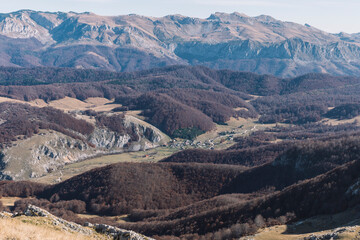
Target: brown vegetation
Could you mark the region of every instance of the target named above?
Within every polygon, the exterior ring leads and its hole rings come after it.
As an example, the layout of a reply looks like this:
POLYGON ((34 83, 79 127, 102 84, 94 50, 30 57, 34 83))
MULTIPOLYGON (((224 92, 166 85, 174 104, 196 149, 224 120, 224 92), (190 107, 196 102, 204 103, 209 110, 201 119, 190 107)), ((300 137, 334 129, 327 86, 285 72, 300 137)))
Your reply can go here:
POLYGON ((24 198, 29 197, 33 197, 38 195, 42 192, 43 192, 47 185, 26 181, 16 181, 18 182, 12 181, 0 181, 0 196, 3 197, 22 197, 24 198))
POLYGON ((215 126, 210 118, 200 111, 175 100, 165 94, 155 93, 147 93, 135 98, 118 98, 115 102, 127 105, 132 110, 143 109, 143 114, 149 122, 165 132, 171 135, 173 134, 175 130, 187 128, 197 128, 203 131, 209 131, 215 126))
POLYGON ((349 104, 344 104, 336 107, 332 109, 325 114, 326 117, 336 119, 342 120, 343 119, 350 119, 360 115, 360 103, 347 103, 349 104))
POLYGON ((131 73, 117 73, 88 70, 81 70, 46 68, 22 69, 4 68, 0 72, 0 86, 2 80, 4 85, 0 87, 0 95, 23 100, 33 100, 39 98, 47 101, 63 98, 67 96, 77 98, 81 100, 91 97, 117 98, 117 101, 125 105, 122 110, 133 109, 142 110, 149 121, 171 135, 176 129, 186 129, 195 127, 203 132, 212 128, 210 120, 222 125, 232 117, 255 117, 261 113, 260 123, 274 123, 279 122, 301 124, 319 121, 327 111, 327 107, 335 107, 341 104, 351 104, 357 101, 356 96, 359 90, 358 79, 349 77, 335 77, 323 74, 309 74, 297 78, 285 79, 277 78, 273 76, 223 70, 213 70, 202 67, 173 66, 131 73), (264 96, 247 103, 242 99, 252 99, 248 94, 264 96), (233 110, 238 107, 245 108, 239 111, 233 110), (194 122, 200 121, 197 127, 194 122), (161 111, 160 106, 166 108, 161 111), (146 106, 154 102, 150 107, 146 106), (181 116, 186 116, 181 120, 181 116))
POLYGON ((0 67, 0 85, 28 85, 51 84, 56 83, 79 82, 93 82, 98 81, 109 80, 120 77, 123 74, 114 72, 85 69, 63 68, 40 67, 36 68, 24 68, 4 67, 0 67))
MULTIPOLYGON (((223 124, 232 117, 255 117, 260 114, 259 123, 288 123, 296 125, 283 125, 257 132, 247 137, 235 138, 236 144, 225 150, 187 150, 176 154, 156 164, 119 163, 90 171, 55 185, 48 186, 25 182, 0 182, 0 192, 2 196, 38 197, 16 202, 14 210, 21 210, 29 203, 41 206, 55 214, 82 223, 75 213, 93 213, 106 216, 128 214, 131 223, 118 223, 107 218, 99 218, 90 220, 110 223, 164 239, 174 239, 181 236, 190 239, 230 239, 255 232, 257 228, 326 213, 341 211, 358 203, 360 199, 355 190, 359 187, 360 153, 359 127, 355 123, 336 126, 324 125, 318 122, 325 116, 339 118, 349 118, 358 115, 359 93, 358 79, 345 77, 335 77, 319 74, 311 74, 291 79, 282 79, 270 76, 194 67, 176 66, 133 73, 103 75, 99 82, 82 72, 67 73, 69 77, 61 81, 55 77, 47 82, 45 78, 56 70, 33 70, 37 80, 26 84, 24 79, 9 83, 33 86, 0 86, 0 94, 26 100, 37 98, 48 100, 69 96, 81 99, 97 96, 113 98, 124 106, 113 111, 141 110, 147 121, 173 136, 195 135, 213 129, 215 122, 223 124), (71 75, 80 78, 79 83, 71 83, 71 75), (247 94, 253 94, 261 96, 253 100, 247 94), (336 107, 329 111, 328 107, 336 107)), ((75 137, 86 135, 93 131, 93 126, 52 108, 38 109, 22 104, 0 104, 0 118, 6 121, 0 125, 0 142, 4 143, 15 140, 18 135, 30 136, 42 128, 53 129, 75 137)), ((97 126, 106 127, 121 134, 131 134, 131 129, 124 128, 124 115, 102 115, 90 110, 83 113, 95 118, 97 126)))
MULTIPOLYGON (((259 227, 267 225, 282 224, 294 219, 299 219, 319 214, 340 211, 356 204, 356 196, 352 197, 347 193, 350 186, 354 184, 358 178, 357 172, 359 167, 359 137, 355 135, 351 137, 336 138, 328 140, 311 140, 291 146, 272 162, 249 169, 232 165, 194 164, 171 164, 167 163, 151 164, 134 164, 128 163, 116 164, 90 171, 53 186, 46 187, 42 185, 39 189, 27 194, 22 194, 23 189, 30 189, 23 184, 14 185, 11 181, 3 183, 1 188, 9 196, 17 195, 42 197, 47 200, 21 200, 15 203, 15 209, 21 210, 29 203, 41 206, 55 214, 80 223, 84 221, 77 218, 75 213, 83 212, 107 215, 119 215, 127 213, 134 223, 120 224, 111 222, 122 227, 134 229, 148 235, 172 235, 197 234, 202 235, 217 234, 229 236, 239 236, 253 232, 259 227), (317 198, 314 209, 311 204, 317 198), (243 229, 236 233, 235 229, 243 229), (304 180, 303 184, 298 182, 304 180)), ((109 223, 109 219, 96 218, 90 221, 103 221, 109 223)))
POLYGON ((279 154, 283 152, 286 148, 288 144, 279 143, 279 144, 249 148, 238 150, 213 150, 191 149, 182 151, 171 156, 165 159, 161 160, 161 162, 170 162, 187 163, 192 162, 203 163, 226 164, 240 165, 249 167, 261 165, 269 162, 275 159, 279 154))
POLYGON ((34 134, 38 133, 40 129, 51 129, 63 133, 72 137, 82 139, 81 135, 88 135, 95 129, 92 125, 83 120, 79 120, 59 110, 50 107, 42 108, 33 107, 24 104, 10 103, 0 103, 0 118, 4 121, 0 126, 0 143, 5 144, 16 140, 17 136, 31 137, 34 134))
MULTIPOLYGON (((267 197, 254 198, 249 201, 240 201, 237 203, 209 209, 200 214, 188 215, 181 219, 177 217, 172 219, 162 220, 155 218, 149 222, 141 224, 123 224, 122 227, 132 227, 135 229, 141 228, 144 233, 151 235, 155 233, 161 235, 172 235, 179 236, 185 233, 190 233, 202 235, 219 230, 224 230, 229 229, 236 224, 246 224, 249 231, 241 232, 240 235, 251 233, 259 227, 285 223, 292 220, 305 218, 320 214, 329 214, 339 212, 353 206, 359 202, 359 195, 353 195, 347 190, 357 182, 360 163, 359 161, 355 161, 334 170, 328 173, 292 186, 287 188, 282 191, 265 196, 267 197)), ((223 237, 219 239, 227 239, 223 237)))
MULTIPOLYGON (((79 222, 84 222, 73 214, 80 212, 89 212, 108 215, 119 215, 127 212, 133 223, 116 223, 104 218, 97 218, 90 221, 101 221, 132 229, 153 236, 180 236, 188 233, 188 237, 211 239, 217 236, 221 239, 233 238, 252 233, 260 227, 286 223, 292 220, 345 210, 358 202, 358 197, 350 191, 356 192, 359 167, 359 137, 356 135, 352 137, 336 138, 328 140, 313 140, 292 146, 274 161, 248 170, 232 165, 190 164, 134 164, 128 163, 116 164, 93 170, 56 185, 47 187, 42 186, 42 191, 34 194, 47 200, 23 200, 16 202, 15 209, 21 210, 29 203, 39 205, 64 218, 79 222), (299 179, 305 181, 298 183, 299 179)), ((24 184, 19 184, 17 188, 13 185, 11 189, 22 188, 24 184)), ((22 193, 15 191, 11 196, 22 193)), ((1 186, 12 183, 5 182, 1 186)))
POLYGON ((250 102, 262 117, 258 121, 265 123, 272 123, 279 122, 299 124, 306 124, 306 123, 319 121, 327 111, 328 107, 336 107, 345 104, 354 104, 360 101, 357 95, 360 89, 360 85, 356 84, 352 85, 347 85, 344 79, 343 87, 337 88, 316 89, 305 92, 298 92, 276 96, 267 96, 256 99, 250 102))
MULTIPOLYGON (((176 153, 169 157, 162 160, 160 162, 197 163, 203 163, 226 164, 240 165, 248 167, 252 167, 271 162, 282 154, 296 146, 312 145, 320 148, 322 141, 326 145, 334 139, 345 139, 350 135, 358 136, 360 128, 354 124, 347 124, 334 126, 319 124, 307 124, 303 125, 288 127, 279 126, 263 131, 257 131, 246 137, 238 137, 234 139, 236 143, 226 150, 215 150, 189 149, 176 153)), ((332 150, 327 152, 332 154, 337 152, 332 150)), ((299 150, 299 154, 301 157, 303 152, 299 150)), ((323 151, 322 147, 318 151, 323 151)), ((348 149, 345 145, 344 149, 348 149)))
POLYGON ((232 117, 241 117, 246 118, 253 117, 257 117, 257 113, 253 107, 238 96, 227 93, 222 93, 204 90, 192 89, 173 89, 169 90, 163 90, 162 92, 180 102, 197 109, 201 111, 212 119, 214 122, 222 124, 228 121, 232 117), (235 111, 234 108, 244 108, 244 110, 235 111))
POLYGON ((194 164, 190 165, 182 164, 148 164, 120 163, 93 170, 47 189, 41 196, 55 201, 77 199, 86 202, 88 211, 94 213, 101 214, 116 215, 128 213, 133 209, 169 209, 187 205, 194 202, 214 196, 220 193, 222 188, 227 184, 238 174, 242 171, 242 167, 208 165, 206 166, 194 164))

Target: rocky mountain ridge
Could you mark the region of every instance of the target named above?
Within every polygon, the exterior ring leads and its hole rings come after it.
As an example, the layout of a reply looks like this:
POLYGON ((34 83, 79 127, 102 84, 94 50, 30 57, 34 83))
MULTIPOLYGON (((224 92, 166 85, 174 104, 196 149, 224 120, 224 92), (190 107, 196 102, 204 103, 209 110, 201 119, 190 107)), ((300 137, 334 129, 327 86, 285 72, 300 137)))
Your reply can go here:
POLYGON ((3 58, 0 62, 1 66, 44 66, 90 68, 118 71, 131 71, 176 64, 195 65, 203 65, 214 68, 229 68, 233 70, 249 71, 288 77, 311 72, 320 72, 341 75, 359 75, 360 40, 357 34, 330 34, 310 26, 280 21, 265 15, 251 17, 238 13, 216 13, 205 19, 187 17, 179 15, 171 15, 159 18, 135 15, 115 16, 99 16, 92 13, 56 13, 22 10, 14 13, 0 14, 0 53, 3 58))

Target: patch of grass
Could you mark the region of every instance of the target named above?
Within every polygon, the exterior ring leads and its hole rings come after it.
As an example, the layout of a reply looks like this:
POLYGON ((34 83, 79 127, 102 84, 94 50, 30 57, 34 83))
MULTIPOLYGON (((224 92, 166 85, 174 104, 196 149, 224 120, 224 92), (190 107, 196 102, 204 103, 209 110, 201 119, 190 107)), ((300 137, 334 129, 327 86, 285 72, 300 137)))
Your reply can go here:
POLYGON ((332 215, 325 215, 317 216, 289 225, 282 225, 265 228, 258 231, 254 236, 241 238, 243 240, 253 239, 254 240, 294 240, 303 239, 313 234, 316 235, 323 235, 331 232, 335 229, 342 226, 351 227, 351 230, 346 231, 339 234, 339 239, 346 240, 359 239, 360 225, 359 205, 344 212, 332 215))
POLYGON ((15 201, 20 200, 18 199, 22 199, 18 197, 2 197, 1 199, 0 197, 0 202, 2 202, 3 206, 6 207, 10 207, 14 206, 15 201))
POLYGON ((0 239, 21 239, 44 240, 44 239, 61 240, 75 239, 82 240, 94 240, 111 239, 107 236, 98 234, 94 232, 94 234, 89 236, 78 233, 73 233, 67 232, 55 226, 50 222, 43 219, 44 218, 30 217, 18 217, 20 218, 6 219, 0 219, 0 239))

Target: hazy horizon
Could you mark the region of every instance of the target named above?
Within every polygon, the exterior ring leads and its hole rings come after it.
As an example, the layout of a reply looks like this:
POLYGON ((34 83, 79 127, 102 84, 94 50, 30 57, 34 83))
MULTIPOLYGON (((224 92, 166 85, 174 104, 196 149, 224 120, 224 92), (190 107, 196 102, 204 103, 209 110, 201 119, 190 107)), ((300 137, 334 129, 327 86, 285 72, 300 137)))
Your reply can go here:
POLYGON ((357 11, 360 10, 360 2, 353 0, 346 0, 342 1, 338 0, 320 0, 316 1, 312 0, 305 0, 301 2, 290 0, 275 0, 271 1, 259 0, 199 0, 184 0, 180 3, 161 0, 148 1, 142 0, 134 0, 130 2, 122 0, 55 0, 51 1, 41 0, 36 0, 30 1, 20 0, 15 2, 9 2, 3 3, 0 9, 0 13, 7 13, 26 9, 55 12, 59 11, 66 12, 92 12, 99 15, 114 16, 119 15, 136 14, 155 17, 160 17, 173 14, 179 14, 192 17, 205 18, 216 12, 224 12, 228 13, 237 12, 250 16, 269 15, 280 20, 294 22, 301 24, 307 24, 325 31, 333 33, 345 32, 350 33, 356 33, 360 32, 360 28, 357 23, 360 22, 360 16, 357 11))

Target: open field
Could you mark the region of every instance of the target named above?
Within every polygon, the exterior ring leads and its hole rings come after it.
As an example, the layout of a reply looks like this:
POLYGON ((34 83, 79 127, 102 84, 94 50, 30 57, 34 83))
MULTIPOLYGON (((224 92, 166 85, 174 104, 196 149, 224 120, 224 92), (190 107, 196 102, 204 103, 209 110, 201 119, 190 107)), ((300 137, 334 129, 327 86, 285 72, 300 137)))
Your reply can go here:
POLYGON ((126 114, 137 118, 141 120, 145 120, 145 117, 141 115, 142 111, 140 110, 135 110, 131 111, 126 111, 126 114))
POLYGON ((47 106, 53 107, 64 111, 88 110, 90 109, 99 112, 105 112, 110 111, 114 108, 122 106, 119 104, 112 104, 114 100, 110 100, 103 98, 89 98, 84 101, 81 101, 77 99, 68 97, 65 97, 65 98, 49 102, 47 106))
POLYGON ((1 199, 0 197, 0 202, 2 202, 3 206, 6 207, 13 207, 15 202, 18 200, 22 199, 18 197, 2 197, 1 199))
POLYGON ((336 125, 334 126, 338 125, 350 123, 356 122, 357 125, 360 126, 360 116, 356 116, 358 117, 355 117, 351 119, 347 119, 341 120, 325 118, 321 121, 322 123, 332 125, 336 125))
POLYGON ((59 109, 67 112, 77 110, 88 110, 90 109, 95 111, 102 112, 110 111, 114 108, 122 106, 119 104, 112 104, 114 100, 110 100, 105 98, 95 97, 97 98, 89 98, 84 101, 69 97, 65 97, 65 98, 48 102, 48 103, 41 99, 37 99, 29 102, 13 99, 5 97, 0 97, 0 103, 5 102, 19 103, 26 104, 37 107, 51 107, 59 109))
POLYGON ((27 102, 19 100, 9 98, 5 97, 0 97, 0 103, 6 102, 19 103, 27 103, 33 106, 37 104, 36 103, 32 104, 31 102, 27 102))
MULTIPOLYGON (((314 232, 302 234, 293 234, 287 233, 287 227, 286 225, 282 225, 280 226, 276 226, 268 228, 262 230, 254 236, 244 237, 245 238, 240 238, 240 240, 300 240, 304 239, 313 235, 325 235, 333 232, 329 230, 328 231, 324 231, 314 232)), ((347 232, 340 233, 337 239, 346 240, 351 240, 360 239, 359 235, 360 227, 360 226, 355 226, 349 231, 345 231, 347 232)))
POLYGON ((66 231, 62 230, 61 227, 53 225, 54 224, 41 217, 28 217, 22 216, 17 218, 7 219, 0 219, 0 240, 21 239, 42 240, 46 239, 50 240, 67 240, 71 239, 84 240, 92 240, 111 239, 107 236, 98 234, 94 232, 90 237, 86 235, 78 233, 73 233, 66 231))

